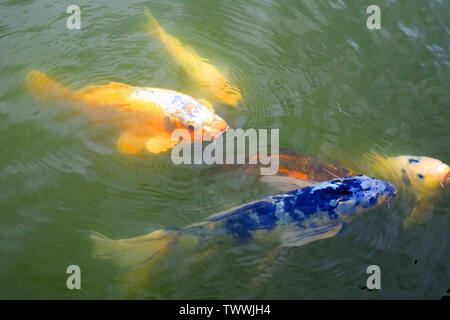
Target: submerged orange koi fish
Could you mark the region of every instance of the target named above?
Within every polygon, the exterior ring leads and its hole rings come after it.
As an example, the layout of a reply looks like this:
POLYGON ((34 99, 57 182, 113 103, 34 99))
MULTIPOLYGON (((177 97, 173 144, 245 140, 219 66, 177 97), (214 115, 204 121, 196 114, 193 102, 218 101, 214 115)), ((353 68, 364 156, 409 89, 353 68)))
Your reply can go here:
MULTIPOLYGON (((278 156, 279 162, 279 170, 277 175, 301 180, 305 180, 313 182, 321 182, 337 178, 341 178, 351 176, 356 174, 356 172, 343 167, 337 164, 324 162, 292 151, 284 148, 280 148, 278 156)), ((250 172, 256 169, 255 166, 248 165, 245 171, 250 172)))
POLYGON ((147 25, 148 31, 153 35, 157 35, 164 45, 166 49, 172 57, 186 72, 194 80, 201 86, 205 87, 213 96, 223 102, 232 106, 237 106, 238 102, 242 99, 239 89, 232 85, 225 76, 220 73, 214 66, 207 62, 207 60, 201 57, 192 49, 185 46, 176 38, 168 34, 159 24, 148 10, 146 12, 148 20, 147 25))
POLYGON ((153 153, 159 153, 171 149, 179 140, 172 140, 172 132, 176 129, 186 129, 191 133, 192 137, 191 141, 202 139, 213 139, 228 129, 227 123, 215 113, 213 107, 208 101, 200 99, 196 100, 190 96, 174 91, 165 89, 144 87, 136 87, 114 82, 104 85, 92 85, 76 91, 66 88, 39 71, 31 71, 26 80, 26 84, 29 90, 42 98, 59 99, 83 102, 89 111, 96 113, 116 112, 116 116, 110 119, 123 131, 117 143, 117 148, 126 153, 133 154, 145 149, 153 153))

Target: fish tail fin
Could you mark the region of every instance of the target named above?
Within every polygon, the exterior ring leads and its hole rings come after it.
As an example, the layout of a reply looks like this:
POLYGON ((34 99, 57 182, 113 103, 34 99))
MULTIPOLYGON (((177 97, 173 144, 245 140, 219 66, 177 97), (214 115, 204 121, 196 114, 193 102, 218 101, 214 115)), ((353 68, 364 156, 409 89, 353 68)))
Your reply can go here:
POLYGON ((131 268, 135 269, 144 266, 152 265, 165 253, 166 253, 172 243, 178 237, 179 232, 175 230, 166 230, 162 229, 153 232, 147 235, 129 239, 113 240, 96 232, 92 232, 90 237, 93 242, 93 257, 101 259, 112 259, 119 267, 131 268))
POLYGON ((135 299, 143 293, 149 280, 149 274, 156 261, 167 252, 173 242, 177 239, 180 232, 176 230, 158 230, 146 235, 129 239, 113 240, 96 232, 92 232, 90 237, 93 242, 93 257, 101 259, 111 259, 118 266, 126 269, 126 273, 119 280, 126 291, 126 297, 135 299))
POLYGON ((162 29, 160 25, 156 19, 152 14, 148 8, 145 8, 145 12, 147 19, 146 23, 144 25, 145 29, 151 33, 157 31, 162 31, 162 29))
POLYGON ((49 77, 44 73, 34 70, 27 75, 26 81, 26 85, 29 90, 34 93, 40 96, 47 98, 71 98, 74 92, 66 88, 54 80, 49 77))

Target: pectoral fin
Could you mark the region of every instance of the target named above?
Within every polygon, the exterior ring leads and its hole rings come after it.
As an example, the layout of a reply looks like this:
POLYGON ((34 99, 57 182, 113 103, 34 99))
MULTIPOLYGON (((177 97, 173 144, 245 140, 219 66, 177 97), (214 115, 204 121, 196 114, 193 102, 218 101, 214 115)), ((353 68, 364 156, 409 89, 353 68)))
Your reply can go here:
POLYGON ((117 145, 117 149, 125 153, 130 154, 135 154, 140 151, 144 148, 146 139, 143 137, 130 133, 123 133, 118 140, 117 145))
POLYGON ((432 213, 433 205, 430 199, 426 199, 422 198, 423 199, 418 199, 418 201, 416 205, 409 216, 406 218, 403 224, 403 227, 406 228, 412 227, 413 225, 417 225, 422 224, 428 221, 431 217, 432 213))
POLYGON ((168 150, 174 147, 178 142, 178 140, 172 140, 172 139, 171 135, 164 135, 162 136, 158 136, 150 138, 145 142, 145 146, 148 151, 152 153, 160 153, 168 150))
POLYGON ((313 185, 315 183, 311 181, 305 180, 301 180, 290 177, 283 176, 279 176, 273 175, 275 176, 264 176, 260 178, 260 182, 266 183, 275 189, 280 191, 282 192, 286 192, 297 189, 313 185))
POLYGON ((281 239, 282 246, 301 246, 318 240, 332 237, 338 233, 343 227, 343 223, 335 223, 312 228, 301 228, 297 226, 293 225, 288 227, 282 232, 280 241, 281 239))

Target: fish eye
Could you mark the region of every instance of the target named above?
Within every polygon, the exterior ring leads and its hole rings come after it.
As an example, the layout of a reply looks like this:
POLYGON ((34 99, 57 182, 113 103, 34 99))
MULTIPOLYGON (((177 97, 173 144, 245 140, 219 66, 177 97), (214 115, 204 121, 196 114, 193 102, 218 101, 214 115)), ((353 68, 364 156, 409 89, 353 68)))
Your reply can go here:
POLYGON ((417 174, 418 178, 423 179, 424 177, 425 176, 421 173, 419 173, 417 174))
POLYGON ((186 127, 189 128, 187 129, 194 130, 194 126, 190 124, 186 127))

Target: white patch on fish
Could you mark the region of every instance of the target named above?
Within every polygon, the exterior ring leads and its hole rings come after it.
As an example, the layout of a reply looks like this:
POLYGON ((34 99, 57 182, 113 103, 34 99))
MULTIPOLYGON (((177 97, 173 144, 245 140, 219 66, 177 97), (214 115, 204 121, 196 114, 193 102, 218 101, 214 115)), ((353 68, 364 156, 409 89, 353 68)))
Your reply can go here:
POLYGON ((145 102, 153 103, 159 105, 164 110, 166 114, 176 116, 184 123, 194 123, 202 126, 206 123, 213 122, 217 116, 203 104, 199 102, 190 96, 184 94, 169 90, 153 88, 137 88, 132 95, 133 98, 145 102))

